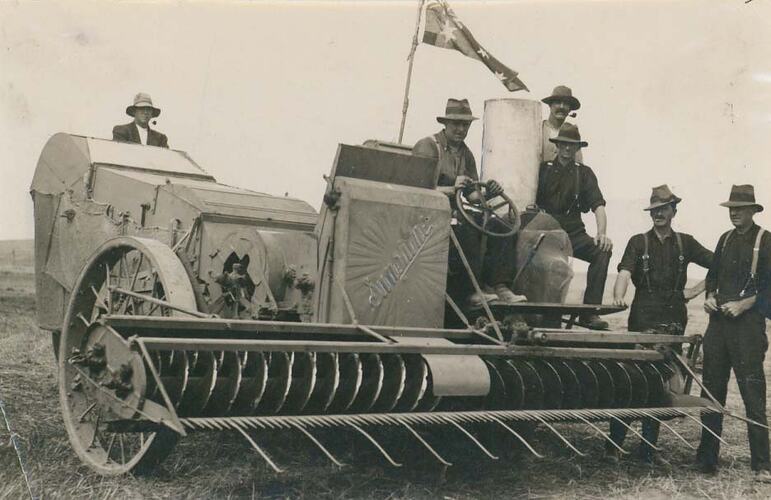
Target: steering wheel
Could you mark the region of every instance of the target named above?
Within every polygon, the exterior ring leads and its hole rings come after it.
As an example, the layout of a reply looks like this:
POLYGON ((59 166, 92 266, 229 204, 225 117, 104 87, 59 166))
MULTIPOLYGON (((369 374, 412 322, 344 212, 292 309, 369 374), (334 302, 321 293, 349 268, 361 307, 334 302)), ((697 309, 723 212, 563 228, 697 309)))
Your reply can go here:
POLYGON ((475 201, 468 200, 464 193, 464 188, 457 189, 455 197, 458 210, 464 219, 477 230, 486 235, 499 238, 509 237, 517 233, 521 224, 519 212, 514 203, 505 193, 501 193, 488 199, 486 197, 487 186, 485 182, 474 181, 468 185, 481 196, 475 201), (481 226, 477 221, 473 212, 482 213, 482 221, 481 226), (491 223, 494 219, 497 223, 491 223))

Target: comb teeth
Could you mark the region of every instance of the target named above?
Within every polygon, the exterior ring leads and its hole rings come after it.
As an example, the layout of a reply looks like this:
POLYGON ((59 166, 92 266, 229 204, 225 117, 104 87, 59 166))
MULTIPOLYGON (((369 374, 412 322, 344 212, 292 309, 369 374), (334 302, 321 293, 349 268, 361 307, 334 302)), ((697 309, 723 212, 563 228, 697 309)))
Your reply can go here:
MULTIPOLYGON (((310 429, 335 428, 354 432, 363 437, 381 454, 386 462, 396 467, 402 466, 376 438, 373 431, 383 427, 402 427, 431 456, 444 466, 451 465, 436 444, 432 444, 413 427, 417 425, 445 426, 456 431, 479 449, 481 453, 494 460, 499 458, 481 442, 462 424, 488 423, 503 429, 537 458, 545 458, 523 435, 510 427, 507 423, 518 422, 537 422, 542 424, 558 437, 560 442, 569 449, 580 456, 586 456, 551 424, 557 422, 580 422, 591 428, 599 437, 613 444, 609 436, 596 424, 609 419, 646 418, 663 419, 674 417, 686 417, 703 426, 693 414, 701 412, 720 412, 716 409, 699 407, 673 407, 667 408, 626 409, 526 410, 510 411, 500 410, 449 412, 383 413, 349 415, 322 415, 182 418, 181 423, 187 430, 232 430, 240 433, 275 472, 283 471, 248 432, 254 429, 279 429, 300 431, 336 466, 343 465, 310 429)), ((694 447, 667 423, 663 422, 665 427, 691 448, 694 447)))

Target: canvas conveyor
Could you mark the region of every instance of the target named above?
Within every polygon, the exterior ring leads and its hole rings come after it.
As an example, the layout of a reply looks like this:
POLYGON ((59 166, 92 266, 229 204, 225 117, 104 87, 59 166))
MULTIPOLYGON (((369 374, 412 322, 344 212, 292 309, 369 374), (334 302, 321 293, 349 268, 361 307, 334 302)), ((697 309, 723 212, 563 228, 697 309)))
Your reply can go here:
POLYGON ((490 216, 508 220, 518 246, 518 271, 511 284, 530 301, 518 304, 484 303, 482 308, 468 309, 447 284, 449 247, 453 244, 470 266, 451 229, 454 212, 447 197, 435 190, 436 161, 411 155, 398 145, 339 146, 320 214, 304 202, 221 185, 181 152, 57 133, 44 148, 32 185, 36 222, 36 271, 39 325, 52 331, 58 359, 59 391, 64 424, 76 455, 102 475, 147 471, 164 459, 179 438, 198 431, 228 431, 243 436, 273 469, 280 470, 263 438, 276 432, 295 435, 338 465, 344 462, 333 446, 343 434, 352 435, 396 466, 403 461, 385 436, 400 434, 442 465, 450 464, 445 442, 433 432, 442 428, 489 458, 501 456, 501 449, 517 443, 537 457, 543 453, 522 426, 540 425, 573 453, 585 454, 560 424, 574 423, 607 441, 607 420, 656 419, 686 446, 692 446, 678 428, 681 421, 700 426, 699 412, 725 410, 712 401, 690 395, 701 338, 663 333, 593 332, 571 328, 577 315, 587 311, 607 315, 620 308, 564 304, 571 274, 565 235, 548 215, 530 211, 520 214, 509 200, 472 206, 459 196, 456 202, 485 229, 490 216), (480 435, 489 431, 505 437, 491 443, 480 435), (685 356, 672 347, 685 345, 685 356))

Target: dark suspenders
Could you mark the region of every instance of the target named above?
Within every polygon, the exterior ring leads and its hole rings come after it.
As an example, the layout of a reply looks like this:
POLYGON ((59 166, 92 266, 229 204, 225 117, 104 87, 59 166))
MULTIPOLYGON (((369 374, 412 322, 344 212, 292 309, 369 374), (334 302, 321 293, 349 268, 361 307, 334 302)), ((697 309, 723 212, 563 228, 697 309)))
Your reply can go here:
MULTIPOLYGON (((674 290, 677 290, 685 267, 685 261, 681 234, 675 231, 674 233, 679 254, 678 259, 678 269, 674 284, 674 290)), ((650 275, 649 277, 650 267, 649 242, 647 233, 643 233, 644 243, 644 253, 642 257, 643 265, 643 272, 648 291, 652 293, 652 288, 650 282, 650 275)))
MULTIPOLYGON (((744 286, 739 294, 739 298, 744 298, 747 293, 747 289, 753 284, 757 285, 757 271, 759 256, 761 242, 763 234, 766 232, 763 228, 759 228, 754 244, 751 265, 750 274, 744 286)), ((721 258, 724 255, 728 240, 732 237, 735 231, 734 228, 725 234, 721 248, 721 258)))

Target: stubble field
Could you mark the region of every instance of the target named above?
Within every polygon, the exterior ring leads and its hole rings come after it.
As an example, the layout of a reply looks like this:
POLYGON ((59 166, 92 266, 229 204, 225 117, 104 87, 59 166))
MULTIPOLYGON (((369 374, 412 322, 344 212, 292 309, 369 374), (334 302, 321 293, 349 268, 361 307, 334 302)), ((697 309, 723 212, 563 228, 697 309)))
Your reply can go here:
MULTIPOLYGON (((33 277, 29 269, 0 268, 0 393, 11 428, 17 439, 27 476, 26 483, 4 422, 0 422, 0 498, 20 498, 32 494, 46 498, 261 498, 567 498, 771 498, 771 485, 754 481, 750 471, 745 425, 728 418, 723 435, 731 446, 723 449, 721 473, 713 477, 702 476, 691 468, 693 452, 665 430, 660 441, 668 466, 649 467, 630 456, 613 466, 602 461, 603 441, 582 426, 559 426, 577 447, 588 454, 580 458, 559 444, 556 438, 543 429, 536 430, 532 441, 547 458, 539 460, 511 443, 511 452, 494 462, 448 435, 449 450, 453 453, 454 466, 441 469, 431 457, 421 458, 400 447, 398 440, 389 444, 395 456, 406 461, 402 468, 391 467, 361 442, 355 447, 343 439, 341 458, 349 465, 339 470, 295 437, 283 435, 265 436, 262 442, 286 472, 274 474, 240 436, 222 433, 193 435, 180 442, 159 470, 150 476, 102 478, 83 466, 72 452, 60 418, 55 366, 49 334, 36 328, 33 277)), ((691 307, 690 333, 703 333, 705 318, 698 299, 691 307)), ((697 445, 699 434, 695 423, 675 420, 674 427, 692 443, 697 445)), ((741 415, 744 409, 733 381, 728 406, 741 415)), ((624 327, 625 315, 612 316, 613 327, 624 327)), ((638 440, 629 438, 625 449, 635 451, 638 440)))

